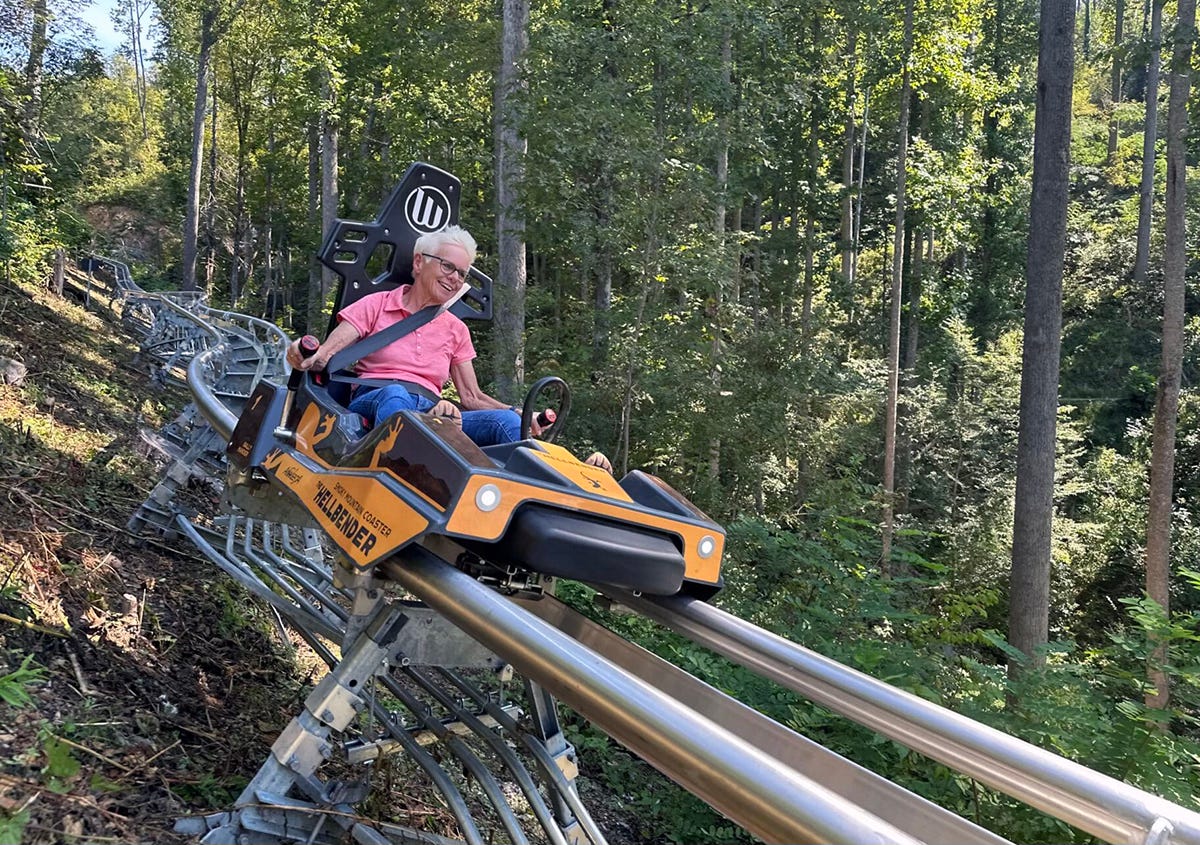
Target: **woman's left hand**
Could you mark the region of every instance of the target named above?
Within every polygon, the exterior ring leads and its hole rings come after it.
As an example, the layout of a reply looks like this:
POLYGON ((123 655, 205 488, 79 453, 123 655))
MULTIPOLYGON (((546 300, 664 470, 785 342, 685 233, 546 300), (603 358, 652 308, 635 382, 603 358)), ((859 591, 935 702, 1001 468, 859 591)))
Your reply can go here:
POLYGON ((462 422, 461 413, 456 405, 449 401, 444 399, 437 402, 427 413, 433 416, 442 417, 452 419, 461 428, 462 422))

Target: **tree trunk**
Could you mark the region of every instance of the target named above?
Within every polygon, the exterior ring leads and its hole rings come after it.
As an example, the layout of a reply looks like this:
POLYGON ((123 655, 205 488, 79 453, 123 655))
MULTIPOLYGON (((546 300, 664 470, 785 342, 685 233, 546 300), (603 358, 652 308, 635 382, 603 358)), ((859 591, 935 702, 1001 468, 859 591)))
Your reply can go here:
MULTIPOLYGON (((307 222, 310 229, 318 229, 316 238, 320 239, 321 205, 321 130, 319 118, 314 118, 308 124, 308 187, 307 222)), ((322 327, 323 299, 321 293, 321 266, 314 255, 310 255, 306 302, 305 327, 308 332, 320 334, 322 327)))
MULTIPOLYGON (((610 343, 610 327, 613 277, 615 256, 613 240, 615 233, 611 231, 615 198, 613 163, 609 157, 603 157, 596 164, 598 193, 595 216, 598 241, 596 248, 593 333, 592 340, 592 360, 594 372, 598 373, 608 362, 610 343)), ((621 76, 617 62, 618 38, 618 0, 601 0, 600 8, 602 24, 609 47, 603 63, 605 73, 614 87, 621 76)), ((601 130, 605 146, 611 143, 612 127, 606 123, 601 130)), ((588 275, 580 273, 581 299, 586 300, 588 275)))
POLYGON ((145 9, 140 0, 128 0, 129 5, 131 50, 135 73, 135 82, 139 108, 139 112, 144 140, 148 140, 147 105, 147 86, 144 56, 141 40, 142 17, 145 9))
POLYGON ((235 305, 250 277, 251 253, 250 225, 247 210, 247 185, 249 178, 249 129, 252 116, 250 98, 255 86, 256 69, 253 63, 249 63, 242 68, 244 75, 240 75, 231 55, 229 81, 236 127, 236 154, 235 205, 233 217, 232 246, 232 259, 230 269, 230 302, 235 305))
POLYGON ((218 9, 211 7, 204 8, 201 13, 200 41, 197 62, 195 95, 192 128, 192 149, 181 255, 181 289, 187 291, 196 290, 196 267, 198 252, 198 237, 200 210, 200 194, 206 106, 208 95, 208 73, 213 47, 233 22, 246 0, 237 0, 224 18, 218 19, 218 9))
POLYGON ((217 189, 216 185, 218 165, 217 131, 218 119, 218 78, 214 67, 211 77, 211 107, 208 184, 207 196, 204 205, 204 231, 201 240, 204 246, 204 264, 205 268, 204 291, 212 292, 215 267, 215 258, 217 242, 216 225, 217 201, 217 189))
MULTIPOLYGON (((996 279, 998 266, 996 242, 999 238, 999 226, 996 202, 984 202, 978 258, 975 263, 978 269, 977 281, 968 292, 967 319, 981 351, 995 334, 997 303, 996 289, 1004 279, 996 279)), ((988 197, 998 196, 1004 155, 1001 143, 1000 118, 1000 103, 988 103, 983 108, 983 159, 986 174, 985 191, 988 197)), ((1006 0, 996 0, 990 26, 985 20, 984 43, 990 43, 990 70, 1001 79, 1008 69, 1006 0)))
MULTIPOLYGON (((338 174, 338 150, 339 136, 335 113, 337 93, 329 73, 324 72, 322 86, 324 106, 320 118, 320 204, 322 236, 331 231, 338 217, 339 201, 338 174)), ((329 268, 321 265, 320 282, 315 303, 310 303, 310 317, 314 320, 313 325, 319 325, 324 317, 324 307, 334 283, 335 274, 329 268)))
POLYGON ((521 69, 528 44, 529 0, 503 0, 503 25, 500 66, 496 82, 494 126, 496 157, 496 223, 499 267, 495 318, 493 367, 499 396, 513 399, 525 379, 524 342, 527 273, 524 213, 521 198, 527 143, 519 131, 521 97, 526 87, 521 69))
POLYGON ((900 97, 897 164, 895 186, 896 206, 891 278, 888 353, 888 373, 883 464, 883 512, 881 542, 881 575, 891 577, 891 548, 894 530, 895 467, 899 381, 900 325, 905 235, 905 192, 911 85, 911 70, 909 64, 912 50, 914 5, 913 0, 907 0, 905 9, 903 63, 900 97))
POLYGON ((852 263, 850 278, 851 282, 849 291, 850 301, 849 312, 847 316, 848 324, 853 331, 855 324, 855 317, 857 290, 857 271, 860 248, 862 217, 864 202, 865 164, 869 125, 869 89, 864 92, 864 111, 859 153, 859 160, 853 228, 852 263))
POLYGON ((50 283, 50 288, 53 293, 60 297, 63 295, 63 289, 65 278, 65 251, 61 246, 55 250, 55 258, 50 283))
POLYGON ((40 121, 42 106, 42 91, 44 72, 44 58, 47 45, 47 31, 48 19, 47 0, 34 0, 32 6, 33 20, 29 43, 29 51, 25 71, 26 99, 22 115, 23 131, 26 138, 31 143, 40 137, 40 121))
MULTIPOLYGON (((1047 641, 1054 496, 1055 447, 1062 316, 1062 282, 1065 248, 1073 73, 1074 0, 1041 0, 1033 176, 1028 249, 1018 449, 1009 614, 1009 642, 1035 662, 1038 648, 1047 641)), ((1019 672, 1020 666, 1010 661, 1010 672, 1019 672)))
MULTIPOLYGON (((912 225, 910 229, 910 237, 906 250, 908 257, 907 286, 900 363, 900 389, 908 398, 916 381, 916 369, 918 358, 920 330, 920 311, 924 266, 923 245, 924 235, 921 225, 912 225)), ((898 493, 896 497, 896 508, 901 512, 908 512, 908 492, 911 488, 913 475, 912 464, 912 408, 910 398, 898 404, 896 474, 898 493)))
POLYGON ((242 145, 245 139, 239 138, 239 148, 235 193, 234 225, 232 236, 233 253, 230 270, 230 305, 235 305, 240 297, 244 284, 249 281, 250 249, 249 227, 246 218, 246 169, 245 154, 242 145))
MULTIPOLYGON (((752 316, 752 324, 756 334, 762 327, 763 323, 761 285, 763 269, 761 240, 755 239, 754 250, 752 257, 752 274, 750 279, 749 300, 752 316)), ((761 196, 755 196, 754 201, 752 219, 752 231, 756 233, 763 231, 763 201, 761 196)), ((779 219, 780 209, 776 205, 773 210, 772 231, 779 231, 778 225, 773 221, 779 219)))
MULTIPOLYGON (((816 218, 818 210, 814 191, 809 191, 806 203, 803 252, 804 256, 804 275, 802 293, 801 326, 801 359, 807 363, 813 334, 812 321, 813 304, 815 295, 815 269, 817 245, 815 231, 816 218)), ((807 158, 807 179, 809 185, 817 185, 820 177, 820 150, 818 144, 820 131, 817 111, 815 106, 810 110, 807 158)))
MULTIPOLYGON (((609 356, 613 274, 613 260, 612 247, 609 241, 612 236, 609 227, 611 220, 610 209, 614 194, 609 164, 602 164, 600 208, 597 217, 597 229, 602 242, 599 246, 595 267, 596 278, 594 294, 594 313, 592 353, 593 366, 599 371, 607 362, 609 356)), ((581 292, 586 298, 586 281, 580 281, 585 288, 581 292)))
MULTIPOLYGON (((376 76, 372 84, 372 94, 368 101, 366 114, 359 142, 358 160, 362 169, 358 179, 348 179, 349 185, 344 197, 346 212, 349 217, 360 220, 365 216, 360 208, 360 203, 364 187, 368 180, 371 146, 375 142, 374 138, 378 116, 378 104, 382 101, 383 89, 383 79, 376 76)), ((372 196, 375 191, 369 191, 367 196, 372 196)))
MULTIPOLYGON (((732 28, 726 25, 723 32, 721 46, 721 77, 723 97, 722 115, 718 123, 718 133, 716 163, 717 201, 714 210, 714 237, 716 242, 719 268, 713 294, 713 335, 710 368, 713 402, 720 394, 721 377, 722 295, 723 282, 721 276, 726 267, 726 208, 730 143, 729 132, 732 95, 732 28)), ((719 435, 712 438, 709 445, 709 477, 715 480, 719 477, 720 469, 721 439, 719 435)))
MULTIPOLYGON (((1146 593, 1169 614, 1170 541, 1175 440, 1183 348, 1183 330, 1185 314, 1186 238, 1186 146, 1187 108, 1190 90, 1192 43, 1195 33, 1195 0, 1179 0, 1175 50, 1172 58, 1167 130, 1167 171, 1164 260, 1164 299, 1161 360, 1156 400, 1154 434, 1151 462, 1146 554, 1146 593)), ((1161 642, 1154 648, 1148 677, 1156 690, 1145 698, 1147 706, 1164 710, 1169 702, 1169 678, 1161 667, 1167 661, 1166 644, 1161 642)))
POLYGON ((275 234, 273 224, 273 214, 270 207, 270 175, 265 177, 267 206, 262 227, 261 242, 264 248, 264 262, 262 292, 262 298, 263 306, 262 313, 265 319, 274 321, 278 313, 278 286, 276 278, 276 251, 275 234))
POLYGON ((655 279, 661 271, 658 255, 658 247, 652 214, 645 251, 644 270, 639 278, 641 282, 635 321, 632 327, 633 335, 626 359, 625 386, 622 404, 621 426, 614 473, 619 479, 628 473, 630 458, 630 433, 632 425, 633 399, 634 388, 637 382, 638 364, 641 359, 640 341, 644 330, 645 315, 650 296, 655 285, 655 279))
POLYGON ((741 240, 743 228, 744 199, 740 196, 731 209, 731 217, 728 228, 734 235, 735 241, 730 263, 730 289, 728 301, 735 305, 740 305, 742 297, 742 259, 741 240))
POLYGON ((1139 283, 1144 282, 1149 264, 1156 156, 1158 91, 1159 87, 1162 19, 1162 7, 1164 0, 1151 0, 1152 9, 1149 38, 1151 51, 1147 67, 1142 169, 1139 193, 1139 211, 1136 255, 1134 269, 1134 280, 1139 283))
POLYGON ((196 291, 196 266, 197 262, 201 188, 205 119, 208 95, 208 69, 212 48, 215 11, 209 8, 202 13, 201 31, 196 73, 195 95, 192 128, 192 141, 188 187, 181 254, 181 291, 196 291))
POLYGON ((1119 131, 1119 123, 1117 113, 1117 107, 1122 99, 1122 74, 1121 55, 1125 10, 1125 0, 1115 0, 1115 26, 1111 73, 1111 111, 1110 116, 1107 153, 1109 166, 1115 165, 1119 131))
POLYGON ((854 190, 854 160, 856 133, 855 116, 855 95, 857 43, 858 30, 851 25, 846 49, 850 64, 847 72, 845 98, 845 132, 843 142, 841 217, 840 239, 841 257, 841 274, 848 287, 852 290, 854 263, 854 217, 853 212, 854 190))

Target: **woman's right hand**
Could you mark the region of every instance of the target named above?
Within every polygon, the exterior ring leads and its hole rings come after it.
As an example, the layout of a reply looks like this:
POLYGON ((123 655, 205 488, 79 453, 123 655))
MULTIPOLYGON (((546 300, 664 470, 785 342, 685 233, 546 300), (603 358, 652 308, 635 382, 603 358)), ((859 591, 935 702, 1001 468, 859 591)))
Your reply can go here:
POLYGON ((322 347, 307 358, 303 356, 301 349, 301 339, 296 339, 286 349, 285 359, 291 367, 302 371, 313 370, 319 371, 323 369, 328 360, 329 356, 322 347))
POLYGON ((303 369, 302 364, 304 360, 300 351, 300 339, 296 339, 288 346, 285 355, 286 362, 294 369, 298 368, 303 369))

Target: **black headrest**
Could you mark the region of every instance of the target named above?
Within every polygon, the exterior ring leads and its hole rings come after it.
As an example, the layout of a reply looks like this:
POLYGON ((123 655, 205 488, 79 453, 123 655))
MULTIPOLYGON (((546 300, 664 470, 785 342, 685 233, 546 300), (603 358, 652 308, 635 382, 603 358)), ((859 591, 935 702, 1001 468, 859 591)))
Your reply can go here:
MULTIPOLYGON (((451 174, 427 163, 417 162, 410 166, 372 223, 338 220, 327 234, 317 256, 320 261, 341 277, 333 314, 366 295, 411 283, 414 244, 421 235, 438 231, 458 222, 461 181, 451 174), (387 256, 386 268, 373 278, 368 278, 370 262, 387 256)), ((471 278, 472 288, 451 310, 462 319, 490 319, 492 315, 491 279, 472 269, 471 278)))

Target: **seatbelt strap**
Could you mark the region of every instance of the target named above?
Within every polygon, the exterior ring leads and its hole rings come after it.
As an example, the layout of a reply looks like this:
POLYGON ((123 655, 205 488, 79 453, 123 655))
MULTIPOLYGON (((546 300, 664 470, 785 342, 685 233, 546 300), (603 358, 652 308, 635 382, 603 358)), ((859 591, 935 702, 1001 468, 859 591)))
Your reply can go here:
POLYGON ((432 321, 443 312, 448 310, 470 290, 470 285, 464 282, 457 293, 449 300, 440 306, 430 305, 380 331, 359 340, 335 354, 325 366, 331 380, 342 382, 380 385, 394 383, 376 379, 364 379, 351 375, 344 375, 340 372, 370 354, 406 336, 432 321))

